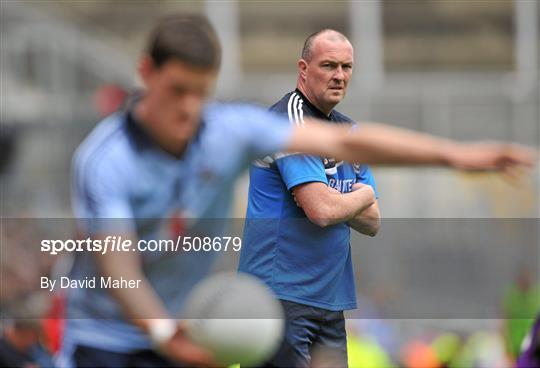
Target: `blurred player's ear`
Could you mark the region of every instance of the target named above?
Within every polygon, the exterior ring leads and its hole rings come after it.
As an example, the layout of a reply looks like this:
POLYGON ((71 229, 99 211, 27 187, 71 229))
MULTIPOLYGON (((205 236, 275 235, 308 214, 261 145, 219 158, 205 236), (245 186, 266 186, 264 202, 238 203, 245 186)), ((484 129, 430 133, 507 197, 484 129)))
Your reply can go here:
POLYGON ((140 60, 138 68, 139 74, 144 85, 147 86, 151 77, 152 74, 156 67, 155 64, 152 59, 149 55, 143 55, 140 60))
POLYGON ((304 59, 300 59, 298 62, 298 67, 299 73, 302 79, 305 80, 306 80, 306 74, 308 65, 306 61, 304 59))

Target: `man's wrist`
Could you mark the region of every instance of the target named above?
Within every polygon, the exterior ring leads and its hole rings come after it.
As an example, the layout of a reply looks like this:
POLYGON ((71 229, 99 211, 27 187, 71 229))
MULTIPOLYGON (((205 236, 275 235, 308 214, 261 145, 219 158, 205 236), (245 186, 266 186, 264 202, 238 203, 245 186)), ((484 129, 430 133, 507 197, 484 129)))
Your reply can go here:
POLYGON ((170 319, 149 319, 147 325, 147 329, 148 335, 153 347, 159 351, 175 334, 177 329, 177 324, 174 320, 170 319))
POLYGON ((443 165, 455 168, 459 168, 459 163, 456 158, 456 156, 460 151, 460 145, 456 143, 449 141, 444 141, 440 147, 440 155, 437 163, 442 163, 443 165))

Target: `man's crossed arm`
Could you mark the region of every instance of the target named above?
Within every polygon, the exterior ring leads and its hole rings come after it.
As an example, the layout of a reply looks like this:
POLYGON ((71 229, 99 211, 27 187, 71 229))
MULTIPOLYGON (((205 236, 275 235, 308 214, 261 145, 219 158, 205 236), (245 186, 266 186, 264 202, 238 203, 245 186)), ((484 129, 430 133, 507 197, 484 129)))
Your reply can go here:
POLYGON ((309 220, 319 226, 324 227, 344 222, 348 222, 351 227, 362 234, 373 236, 378 232, 380 225, 380 215, 376 198, 372 187, 358 183, 353 185, 353 191, 346 193, 342 193, 335 189, 328 187, 324 182, 309 182, 297 186, 291 189, 296 202, 304 211, 309 220))

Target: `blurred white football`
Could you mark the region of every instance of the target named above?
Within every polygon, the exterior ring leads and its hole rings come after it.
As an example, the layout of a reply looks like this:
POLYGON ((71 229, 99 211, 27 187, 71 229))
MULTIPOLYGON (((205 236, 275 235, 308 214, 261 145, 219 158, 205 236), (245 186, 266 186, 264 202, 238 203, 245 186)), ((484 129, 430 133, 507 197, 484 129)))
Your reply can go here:
POLYGON ((283 311, 280 303, 268 287, 254 277, 246 274, 226 273, 219 273, 203 280, 197 284, 188 297, 184 312, 184 318, 188 326, 188 334, 193 341, 213 353, 218 363, 227 366, 232 364, 239 363, 243 366, 253 366, 263 363, 276 352, 281 342, 284 331, 283 311))

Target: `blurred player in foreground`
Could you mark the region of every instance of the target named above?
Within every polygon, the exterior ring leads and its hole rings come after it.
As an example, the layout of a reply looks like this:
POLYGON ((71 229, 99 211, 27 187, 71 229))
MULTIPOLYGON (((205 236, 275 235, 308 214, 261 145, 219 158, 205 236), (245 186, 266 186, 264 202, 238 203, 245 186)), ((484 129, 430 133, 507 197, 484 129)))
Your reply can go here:
MULTIPOLYGON (((231 189, 237 176, 256 158, 273 152, 290 150, 331 156, 358 162, 437 165, 466 169, 507 169, 521 164, 530 165, 534 162, 529 151, 515 146, 496 144, 462 144, 425 135, 379 125, 366 125, 358 132, 349 134, 348 130, 305 121, 309 128, 292 127, 286 119, 249 105, 207 103, 216 81, 220 62, 220 47, 216 34, 206 19, 199 16, 174 16, 159 23, 150 36, 148 47, 140 63, 139 72, 146 89, 126 109, 107 118, 94 129, 77 150, 73 163, 73 206, 83 238, 102 239, 108 235, 120 236, 125 240, 175 238, 178 234, 169 226, 179 213, 195 218, 225 218, 228 213, 231 189)), ((182 324, 168 318, 177 316, 191 287, 208 273, 217 252, 179 252, 170 253, 119 251, 104 254, 78 253, 71 276, 72 280, 85 280, 96 276, 119 281, 137 281, 137 287, 87 288, 69 288, 66 330, 60 360, 63 365, 94 366, 166 366, 182 362, 188 365, 214 365, 212 355, 188 341, 182 324)), ((205 232, 219 234, 219 229, 205 228, 205 232)))

